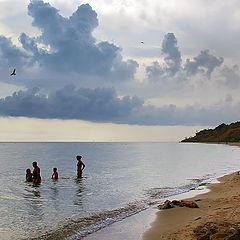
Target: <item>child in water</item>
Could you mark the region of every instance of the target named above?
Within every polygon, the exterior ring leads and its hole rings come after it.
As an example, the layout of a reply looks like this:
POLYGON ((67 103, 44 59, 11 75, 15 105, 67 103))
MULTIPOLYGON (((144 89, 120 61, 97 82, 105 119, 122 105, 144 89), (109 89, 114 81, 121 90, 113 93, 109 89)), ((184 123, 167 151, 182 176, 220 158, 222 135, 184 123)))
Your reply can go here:
POLYGON ((85 165, 82 161, 81 158, 82 160, 82 156, 78 155, 76 157, 77 161, 78 159, 77 168, 77 176, 78 178, 82 178, 82 172, 85 167, 85 165))
POLYGON ((57 168, 53 168, 52 180, 53 179, 58 179, 58 175, 57 168))
POLYGON ((27 169, 26 172, 26 181, 28 182, 32 182, 33 180, 32 176, 34 175, 32 174, 30 169, 27 169))

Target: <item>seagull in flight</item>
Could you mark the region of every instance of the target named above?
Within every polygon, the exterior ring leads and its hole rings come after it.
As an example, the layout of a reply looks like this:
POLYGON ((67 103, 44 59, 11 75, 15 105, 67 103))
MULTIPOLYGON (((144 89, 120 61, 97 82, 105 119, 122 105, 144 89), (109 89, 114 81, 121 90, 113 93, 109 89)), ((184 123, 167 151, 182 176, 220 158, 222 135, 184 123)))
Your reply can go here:
POLYGON ((144 44, 143 40, 142 42, 141 40, 141 44, 144 44))
POLYGON ((16 74, 16 70, 15 67, 13 71, 10 75, 11 76, 17 75, 16 74))

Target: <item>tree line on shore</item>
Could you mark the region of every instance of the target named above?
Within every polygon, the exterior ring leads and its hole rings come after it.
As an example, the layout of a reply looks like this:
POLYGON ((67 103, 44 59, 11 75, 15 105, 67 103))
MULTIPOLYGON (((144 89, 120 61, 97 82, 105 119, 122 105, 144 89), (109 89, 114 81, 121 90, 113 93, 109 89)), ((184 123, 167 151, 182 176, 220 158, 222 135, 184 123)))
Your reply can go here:
POLYGON ((196 135, 192 137, 187 137, 183 140, 180 142, 227 142, 225 143, 232 142, 240 142, 240 123, 239 121, 234 123, 228 124, 223 123, 213 129, 204 129, 198 132, 196 132, 196 135))

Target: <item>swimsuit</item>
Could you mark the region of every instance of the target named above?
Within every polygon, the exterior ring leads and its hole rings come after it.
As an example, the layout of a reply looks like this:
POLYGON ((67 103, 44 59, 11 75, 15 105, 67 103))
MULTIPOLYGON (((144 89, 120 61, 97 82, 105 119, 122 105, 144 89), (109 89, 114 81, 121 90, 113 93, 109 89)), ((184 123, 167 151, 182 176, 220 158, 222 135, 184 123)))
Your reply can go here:
POLYGON ((81 166, 83 165, 78 162, 77 165, 77 175, 80 176, 82 175, 82 171, 81 166))
POLYGON ((33 178, 35 181, 33 182, 37 183, 40 183, 41 182, 40 169, 41 168, 37 167, 35 169, 34 167, 33 174, 33 178))
POLYGON ((32 175, 26 175, 26 181, 30 182, 31 180, 32 182, 32 175))

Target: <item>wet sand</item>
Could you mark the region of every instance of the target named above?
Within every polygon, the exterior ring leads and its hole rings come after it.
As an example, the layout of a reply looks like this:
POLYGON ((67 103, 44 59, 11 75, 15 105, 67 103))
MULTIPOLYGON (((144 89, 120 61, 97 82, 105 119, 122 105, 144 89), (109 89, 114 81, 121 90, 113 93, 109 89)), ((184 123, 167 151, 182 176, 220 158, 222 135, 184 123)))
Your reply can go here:
POLYGON ((158 211, 155 221, 151 225, 151 226, 143 235, 143 240, 158 240, 162 239, 169 240, 201 240, 208 239, 212 240, 221 239, 227 239, 229 240, 240 239, 240 175, 234 173, 217 179, 221 182, 208 185, 210 192, 196 196, 188 200, 196 200, 199 208, 176 207, 171 209, 161 210, 158 211))
POLYGON ((102 229, 83 238, 85 240, 141 240, 141 234, 149 228, 152 221, 154 221, 156 210, 157 209, 151 208, 141 212, 122 220, 123 221, 116 222, 107 227, 102 229))

